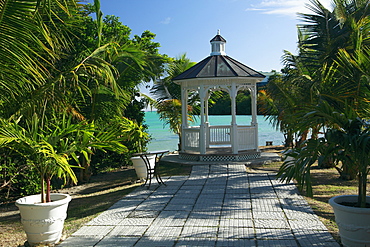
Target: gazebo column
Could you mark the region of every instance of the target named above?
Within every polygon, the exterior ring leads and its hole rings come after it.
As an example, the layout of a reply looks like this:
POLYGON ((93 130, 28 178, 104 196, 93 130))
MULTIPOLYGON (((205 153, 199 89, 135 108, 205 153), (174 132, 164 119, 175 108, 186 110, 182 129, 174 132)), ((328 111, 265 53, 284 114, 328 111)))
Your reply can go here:
POLYGON ((206 137, 207 132, 205 120, 205 99, 206 94, 204 86, 200 86, 199 95, 200 95, 201 109, 201 116, 200 120, 201 120, 200 124, 199 143, 199 148, 200 154, 206 154, 206 145, 207 135, 206 137))
POLYGON ((231 111, 232 115, 231 128, 231 137, 232 153, 234 154, 238 154, 238 135, 237 131, 236 112, 236 98, 237 92, 236 85, 233 81, 230 94, 231 98, 231 111))
POLYGON ((210 127, 209 120, 209 104, 208 102, 210 95, 208 91, 208 89, 206 93, 205 106, 205 120, 206 136, 206 148, 209 148, 210 146, 210 130, 209 125, 210 127))
POLYGON ((256 91, 256 87, 254 84, 253 89, 252 87, 250 91, 251 97, 251 103, 252 119, 251 126, 254 127, 255 131, 254 132, 254 140, 255 148, 258 152, 259 150, 258 146, 259 148, 258 141, 259 143, 258 136, 258 132, 257 113, 257 98, 256 91))
POLYGON ((185 129, 189 128, 188 127, 188 109, 187 104, 188 106, 188 91, 186 88, 182 88, 181 94, 182 108, 182 122, 181 129, 182 127, 181 136, 181 151, 184 151, 185 149, 186 144, 185 141, 185 129))

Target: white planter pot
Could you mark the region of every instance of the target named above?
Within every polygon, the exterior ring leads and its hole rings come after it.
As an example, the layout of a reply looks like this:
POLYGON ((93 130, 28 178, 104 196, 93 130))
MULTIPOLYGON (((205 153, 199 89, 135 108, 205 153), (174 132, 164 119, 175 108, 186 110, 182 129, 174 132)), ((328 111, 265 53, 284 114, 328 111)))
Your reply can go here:
MULTIPOLYGON (((131 160, 132 161, 138 178, 142 180, 147 178, 147 168, 143 160, 140 156, 135 156, 137 157, 132 157, 131 160)), ((148 161, 149 159, 150 168, 153 169, 154 169, 156 155, 147 155, 148 161)))
MULTIPOLYGON (((350 247, 359 247, 370 246, 370 208, 360 208, 340 205, 339 203, 344 202, 357 202, 357 195, 343 195, 334 197, 329 200, 329 204, 334 208, 335 219, 338 226, 341 239, 343 245, 350 247)), ((370 204, 370 197, 368 196, 366 200, 370 204)))
POLYGON ((45 244, 54 244, 60 241, 65 220, 67 216, 67 211, 68 205, 72 198, 68 194, 52 193, 51 198, 52 202, 45 203, 41 203, 41 194, 28 196, 21 198, 16 201, 16 205, 20 211, 22 224, 27 235, 27 239, 30 245, 45 244))

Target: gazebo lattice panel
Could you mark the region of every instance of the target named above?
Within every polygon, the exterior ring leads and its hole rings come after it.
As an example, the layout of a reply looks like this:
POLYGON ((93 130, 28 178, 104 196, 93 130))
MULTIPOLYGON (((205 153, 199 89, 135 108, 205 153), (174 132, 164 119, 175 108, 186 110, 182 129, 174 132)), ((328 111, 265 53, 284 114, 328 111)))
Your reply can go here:
POLYGON ((180 153, 179 156, 180 159, 194 161, 215 162, 239 161, 245 161, 253 159, 260 158, 261 156, 260 152, 250 152, 252 153, 242 154, 231 155, 225 154, 226 155, 221 154, 217 155, 211 154, 196 154, 180 153))

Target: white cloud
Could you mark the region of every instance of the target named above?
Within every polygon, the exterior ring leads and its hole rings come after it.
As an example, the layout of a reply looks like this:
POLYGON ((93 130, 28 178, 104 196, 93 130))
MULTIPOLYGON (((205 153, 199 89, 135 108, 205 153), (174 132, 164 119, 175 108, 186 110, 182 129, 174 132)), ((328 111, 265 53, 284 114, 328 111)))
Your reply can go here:
POLYGON ((159 23, 167 25, 168 24, 171 22, 171 17, 168 17, 166 18, 162 21, 159 23))
POLYGON ((263 11, 266 9, 261 8, 257 8, 251 7, 252 8, 247 8, 246 11, 263 11))
MULTIPOLYGON (((251 6, 245 10, 248 11, 258 11, 263 13, 264 14, 284 15, 287 16, 296 17, 298 12, 303 13, 308 13, 310 12, 305 5, 310 3, 309 0, 263 0, 259 2, 260 3, 249 5, 251 6)), ((322 0, 320 1, 325 7, 330 9, 331 5, 331 0, 322 0)))

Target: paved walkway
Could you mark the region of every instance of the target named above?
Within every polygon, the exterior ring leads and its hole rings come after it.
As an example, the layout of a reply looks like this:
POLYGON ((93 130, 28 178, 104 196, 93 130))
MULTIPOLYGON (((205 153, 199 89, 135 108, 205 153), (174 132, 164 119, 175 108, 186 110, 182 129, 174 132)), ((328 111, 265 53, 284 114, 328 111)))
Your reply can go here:
POLYGON ((141 187, 128 195, 104 212, 81 228, 58 246, 102 246, 106 247, 131 246, 242 246, 327 246, 339 246, 335 241, 304 199, 298 193, 296 187, 292 184, 283 184, 274 179, 274 174, 247 174, 244 165, 202 165, 193 167, 192 174, 188 177, 181 176, 168 178, 166 182, 167 186, 152 186, 150 190, 141 187))

